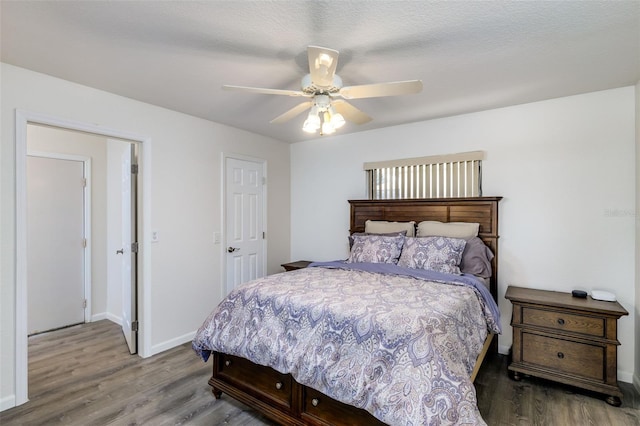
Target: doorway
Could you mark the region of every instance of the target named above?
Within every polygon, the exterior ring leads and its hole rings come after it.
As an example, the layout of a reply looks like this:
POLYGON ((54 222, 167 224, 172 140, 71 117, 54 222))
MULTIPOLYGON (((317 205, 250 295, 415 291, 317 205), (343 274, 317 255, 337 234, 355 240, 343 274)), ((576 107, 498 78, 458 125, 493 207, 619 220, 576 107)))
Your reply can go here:
MULTIPOLYGON (((16 351, 15 355, 16 365, 15 371, 16 375, 16 406, 28 402, 28 349, 27 266, 27 188, 27 131, 30 124, 46 126, 97 136, 115 138, 137 144, 139 153, 138 172, 138 183, 139 189, 136 200, 141 206, 141 214, 137 217, 138 231, 136 232, 137 254, 141 264, 137 267, 136 278, 139 284, 135 297, 145 314, 144 318, 139 318, 138 335, 138 351, 141 357, 149 356, 151 347, 150 338, 149 309, 144 309, 149 303, 149 280, 147 272, 150 264, 148 245, 150 233, 145 225, 149 223, 150 201, 148 192, 144 190, 145 182, 150 182, 150 170, 143 165, 149 162, 151 143, 149 138, 97 125, 64 120, 54 117, 17 110, 16 115, 16 282, 16 351)), ((93 312, 92 321, 99 320, 93 312)))
POLYGON ((136 143, 50 126, 29 124, 27 136, 28 155, 27 164, 28 211, 27 222, 28 314, 29 334, 106 318, 120 325, 131 353, 136 353, 137 341, 136 272, 137 250, 136 227, 136 143), (83 249, 87 251, 85 278, 88 284, 83 292, 83 249), (84 162, 73 161, 75 154, 86 155, 87 170, 84 174, 84 162), (85 208, 89 214, 84 214, 82 205, 86 194, 85 208))

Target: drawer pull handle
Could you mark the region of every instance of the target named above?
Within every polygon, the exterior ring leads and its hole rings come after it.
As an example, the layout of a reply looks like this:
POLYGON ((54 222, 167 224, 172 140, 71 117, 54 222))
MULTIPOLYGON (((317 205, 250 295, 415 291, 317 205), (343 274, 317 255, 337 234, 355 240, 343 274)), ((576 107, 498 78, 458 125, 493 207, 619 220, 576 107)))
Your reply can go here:
POLYGON ((563 359, 564 358, 564 354, 562 352, 558 352, 557 355, 557 356, 559 359, 563 359))
POLYGON ((565 324, 565 320, 561 318, 560 317, 557 321, 557 322, 559 325, 563 325, 565 324))
POLYGON ((319 399, 315 398, 313 398, 311 402, 311 404, 315 407, 317 407, 319 403, 319 399))
POLYGON ((276 389, 278 390, 282 389, 283 384, 281 383, 283 382, 277 382, 275 385, 276 389))
POLYGON ((227 367, 231 365, 231 361, 230 360, 226 360, 225 362, 225 366, 227 366, 227 367))

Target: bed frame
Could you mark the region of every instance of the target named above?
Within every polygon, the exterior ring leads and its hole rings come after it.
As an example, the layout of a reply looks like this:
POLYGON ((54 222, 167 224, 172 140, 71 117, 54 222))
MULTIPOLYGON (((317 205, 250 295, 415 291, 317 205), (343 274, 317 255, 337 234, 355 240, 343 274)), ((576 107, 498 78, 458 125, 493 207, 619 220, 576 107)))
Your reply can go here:
MULTIPOLYGON (((384 425, 367 411, 339 402, 311 388, 301 385, 294 380, 290 374, 282 374, 268 367, 257 365, 245 359, 220 353, 213 352, 213 375, 208 382, 216 399, 220 398, 223 392, 283 425, 331 425, 338 424, 361 425, 384 425)), ((412 221, 436 220, 443 222, 471 222, 480 224, 479 236, 495 255, 492 263, 493 275, 490 280, 490 292, 497 302, 498 246, 498 203, 502 197, 475 197, 467 198, 392 200, 350 200, 351 210, 350 233, 364 232, 365 220, 412 221)), ((497 339, 491 334, 487 339, 472 374, 473 381, 487 352, 497 352, 497 339)))

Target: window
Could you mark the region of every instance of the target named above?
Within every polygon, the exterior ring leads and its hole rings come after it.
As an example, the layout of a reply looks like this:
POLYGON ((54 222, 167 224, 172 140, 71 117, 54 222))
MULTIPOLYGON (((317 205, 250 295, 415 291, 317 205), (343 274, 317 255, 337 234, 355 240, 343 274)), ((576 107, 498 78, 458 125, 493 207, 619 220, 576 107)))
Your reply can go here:
POLYGON ((482 195, 481 178, 481 164, 484 157, 484 151, 475 151, 464 153, 387 161, 364 163, 364 169, 367 173, 367 177, 369 198, 375 199, 445 198, 454 197, 474 197, 482 195))

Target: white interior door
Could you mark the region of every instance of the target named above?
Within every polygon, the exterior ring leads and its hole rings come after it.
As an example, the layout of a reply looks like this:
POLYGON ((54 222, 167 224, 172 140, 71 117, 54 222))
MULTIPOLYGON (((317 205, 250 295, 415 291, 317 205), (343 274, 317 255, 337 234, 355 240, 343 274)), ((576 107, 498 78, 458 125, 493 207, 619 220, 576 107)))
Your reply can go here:
POLYGON ((28 334, 54 329, 85 322, 85 313, 84 264, 85 260, 84 209, 84 163, 81 161, 33 156, 27 156, 27 262, 28 334))
POLYGON ((122 158, 122 178, 121 182, 122 204, 122 247, 118 252, 122 257, 122 330, 131 354, 137 353, 137 302, 136 267, 137 253, 136 230, 136 182, 132 168, 132 164, 136 164, 135 157, 135 145, 131 143, 129 149, 125 149, 122 158))
POLYGON ((226 249, 227 293, 242 283, 264 276, 264 231, 263 204, 264 196, 263 167, 262 163, 231 158, 227 158, 225 163, 226 183, 226 249))

